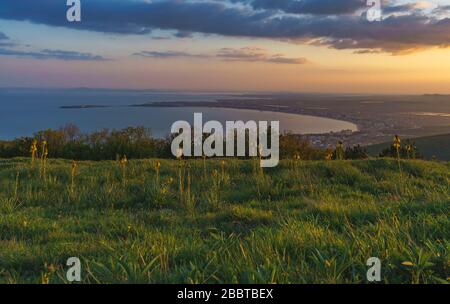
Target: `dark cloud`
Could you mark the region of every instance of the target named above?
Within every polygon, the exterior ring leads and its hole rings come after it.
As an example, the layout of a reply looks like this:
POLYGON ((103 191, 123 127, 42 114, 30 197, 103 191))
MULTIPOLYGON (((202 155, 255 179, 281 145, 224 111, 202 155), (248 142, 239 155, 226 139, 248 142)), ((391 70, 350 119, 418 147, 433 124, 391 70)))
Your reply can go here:
POLYGON ((295 42, 317 44, 340 49, 372 49, 398 53, 430 47, 446 47, 450 45, 450 27, 448 18, 438 19, 435 15, 418 13, 416 9, 400 15, 385 15, 382 22, 369 22, 363 14, 353 14, 360 6, 360 1, 344 0, 315 0, 289 1, 285 0, 221 1, 187 1, 171 0, 150 2, 125 0, 91 0, 82 2, 82 23, 68 23, 65 16, 66 8, 65 1, 43 0, 1 0, 0 5, 0 19, 25 20, 36 23, 102 32, 126 34, 149 34, 153 29, 174 30, 180 33, 199 33, 229 36, 279 39, 295 42))
POLYGON ((283 11, 287 13, 300 14, 327 15, 332 15, 351 14, 366 6, 366 0, 254 0, 250 2, 253 7, 257 9, 274 9, 283 11))
POLYGON ((274 63, 283 64, 304 64, 309 61, 305 58, 289 58, 284 56, 280 54, 269 54, 265 49, 259 48, 255 48, 247 47, 238 49, 230 48, 224 48, 218 51, 217 56, 224 59, 224 60, 231 61, 260 62, 274 63))
POLYGON ((440 5, 442 6, 437 6, 433 11, 433 13, 438 15, 443 14, 449 15, 450 13, 450 5, 440 5))
POLYGON ((180 38, 191 38, 193 37, 193 33, 192 32, 184 31, 179 31, 173 35, 175 36, 173 37, 180 38))
POLYGON ((39 51, 26 51, 0 48, 0 56, 10 56, 24 58, 29 58, 42 60, 51 59, 69 61, 101 61, 106 60, 104 57, 87 53, 83 53, 71 51, 53 50, 46 49, 39 51))

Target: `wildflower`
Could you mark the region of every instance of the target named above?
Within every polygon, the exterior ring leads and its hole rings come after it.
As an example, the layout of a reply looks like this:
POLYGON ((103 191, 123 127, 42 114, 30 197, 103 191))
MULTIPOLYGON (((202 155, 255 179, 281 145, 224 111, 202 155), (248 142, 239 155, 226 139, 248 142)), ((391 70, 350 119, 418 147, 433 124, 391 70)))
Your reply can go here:
POLYGON ((160 181, 160 172, 161 164, 158 160, 155 164, 156 178, 156 186, 159 187, 160 181))
POLYGON ((413 150, 413 146, 409 143, 408 142, 405 146, 406 154, 407 154, 407 158, 409 159, 411 155, 411 153, 413 150))
POLYGON ((47 154, 48 152, 47 145, 47 141, 45 140, 41 142, 41 160, 43 160, 46 155, 45 156, 47 150, 47 154))
POLYGON ((122 180, 124 187, 126 183, 126 165, 128 162, 128 160, 125 154, 120 160, 120 164, 122 169, 122 180))
POLYGON ((129 234, 132 230, 132 226, 130 223, 127 227, 128 232, 129 234))
POLYGON ((216 170, 215 168, 213 171, 213 176, 216 177, 219 175, 218 172, 217 168, 216 170))
POLYGON ((400 149, 401 145, 401 140, 399 136, 397 135, 395 135, 394 140, 394 141, 393 147, 398 151, 400 149))
POLYGON ((72 161, 71 170, 71 185, 70 190, 72 195, 74 193, 75 179, 76 172, 77 168, 77 164, 75 160, 72 161))
POLYGON ((37 155, 38 148, 37 147, 37 140, 33 140, 33 142, 30 149, 32 160, 32 164, 34 164, 35 159, 37 155))
POLYGON ((25 229, 28 225, 28 223, 25 219, 22 224, 24 228, 25 226, 25 229))
POLYGON ((326 155, 325 158, 325 159, 329 161, 330 160, 332 160, 333 156, 333 151, 329 150, 326 155))
POLYGON ((41 178, 43 177, 45 180, 46 174, 46 161, 48 154, 47 142, 45 139, 41 144, 41 156, 40 154, 41 162, 40 161, 41 168, 40 170, 41 178))
POLYGON ((343 160, 344 158, 344 149, 343 142, 341 141, 339 141, 336 146, 336 150, 335 151, 336 155, 336 159, 339 160, 343 160))
POLYGON ((413 265, 415 264, 410 261, 406 261, 401 264, 404 266, 410 266, 408 267, 415 266, 413 265))
POLYGON ((399 136, 397 135, 395 135, 393 145, 394 149, 395 148, 397 156, 397 161, 399 169, 400 174, 402 175, 402 170, 400 160, 400 156, 401 140, 399 136))
POLYGON ((223 159, 221 162, 221 178, 223 182, 225 179, 225 167, 226 163, 223 159))
POLYGON ((327 267, 331 267, 331 262, 329 260, 325 260, 325 264, 327 267))
POLYGON ((50 274, 46 273, 42 275, 41 282, 43 284, 49 284, 49 275, 50 274))
POLYGON ((120 160, 120 164, 124 166, 125 165, 129 162, 128 161, 126 155, 124 155, 120 160))

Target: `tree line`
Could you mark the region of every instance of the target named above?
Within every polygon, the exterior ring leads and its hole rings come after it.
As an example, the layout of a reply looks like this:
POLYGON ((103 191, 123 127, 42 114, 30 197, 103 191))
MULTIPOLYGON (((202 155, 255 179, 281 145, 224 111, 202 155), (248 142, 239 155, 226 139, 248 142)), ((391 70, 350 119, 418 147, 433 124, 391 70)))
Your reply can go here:
MULTIPOLYGON (((171 144, 173 137, 159 138, 153 137, 150 130, 144 127, 130 127, 119 130, 104 129, 87 134, 82 132, 76 125, 69 124, 56 130, 49 129, 36 132, 33 136, 17 138, 9 141, 0 141, 0 158, 27 157, 31 155, 31 148, 34 142, 41 143, 45 141, 48 148, 48 157, 79 160, 117 160, 125 155, 131 159, 154 158, 173 158, 171 151, 171 144)), ((280 138, 280 159, 286 159, 301 158, 302 160, 363 159, 370 158, 365 148, 359 145, 345 148, 343 142, 338 142, 335 147, 327 149, 316 148, 303 136, 291 134, 282 134, 280 138)), ((413 143, 408 142, 400 150, 400 158, 420 158, 420 154, 413 143)), ((396 157, 396 149, 393 147, 383 150, 380 156, 385 157, 396 157)))

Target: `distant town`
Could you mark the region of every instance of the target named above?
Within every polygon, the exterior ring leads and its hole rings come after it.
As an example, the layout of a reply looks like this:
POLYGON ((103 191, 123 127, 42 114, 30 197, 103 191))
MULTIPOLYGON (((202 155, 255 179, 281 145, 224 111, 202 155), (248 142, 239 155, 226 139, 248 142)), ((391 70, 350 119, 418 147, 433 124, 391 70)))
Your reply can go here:
POLYGON ((218 107, 240 109, 248 109, 264 111, 272 111, 323 117, 352 122, 358 126, 358 131, 345 130, 323 134, 317 134, 311 135, 303 134, 314 146, 324 148, 335 146, 337 142, 341 141, 348 145, 370 145, 390 141, 394 135, 399 135, 405 138, 412 138, 416 137, 450 133, 450 95, 351 95, 309 94, 290 94, 256 95, 246 94, 244 95, 237 95, 232 98, 217 100, 217 102, 173 102, 169 104, 165 102, 155 102, 133 105, 139 107, 218 107))

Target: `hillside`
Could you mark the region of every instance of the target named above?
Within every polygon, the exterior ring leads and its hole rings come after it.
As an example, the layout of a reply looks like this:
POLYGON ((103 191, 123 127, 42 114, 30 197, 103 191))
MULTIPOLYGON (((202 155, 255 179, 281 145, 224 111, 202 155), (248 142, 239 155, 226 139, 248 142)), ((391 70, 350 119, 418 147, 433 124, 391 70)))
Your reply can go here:
MULTIPOLYGON (((422 155, 427 159, 431 159, 435 156, 439 160, 450 161, 450 134, 445 134, 441 135, 422 137, 410 139, 415 143, 419 150, 422 155)), ((369 154, 374 156, 378 156, 381 151, 385 148, 389 147, 392 143, 390 142, 369 146, 367 148, 369 154)))
POLYGON ((0 283, 65 283, 66 260, 73 256, 82 258, 82 283, 176 283, 366 283, 367 261, 368 257, 379 257, 382 262, 382 278, 384 283, 445 283, 449 274, 450 197, 449 184, 450 164, 420 161, 402 161, 400 171, 396 160, 294 162, 284 160, 277 169, 260 171, 256 161, 216 160, 183 162, 151 159, 123 162, 81 162, 74 166, 69 161, 51 160, 44 166, 38 163, 31 165, 29 159, 0 160, 0 283))

